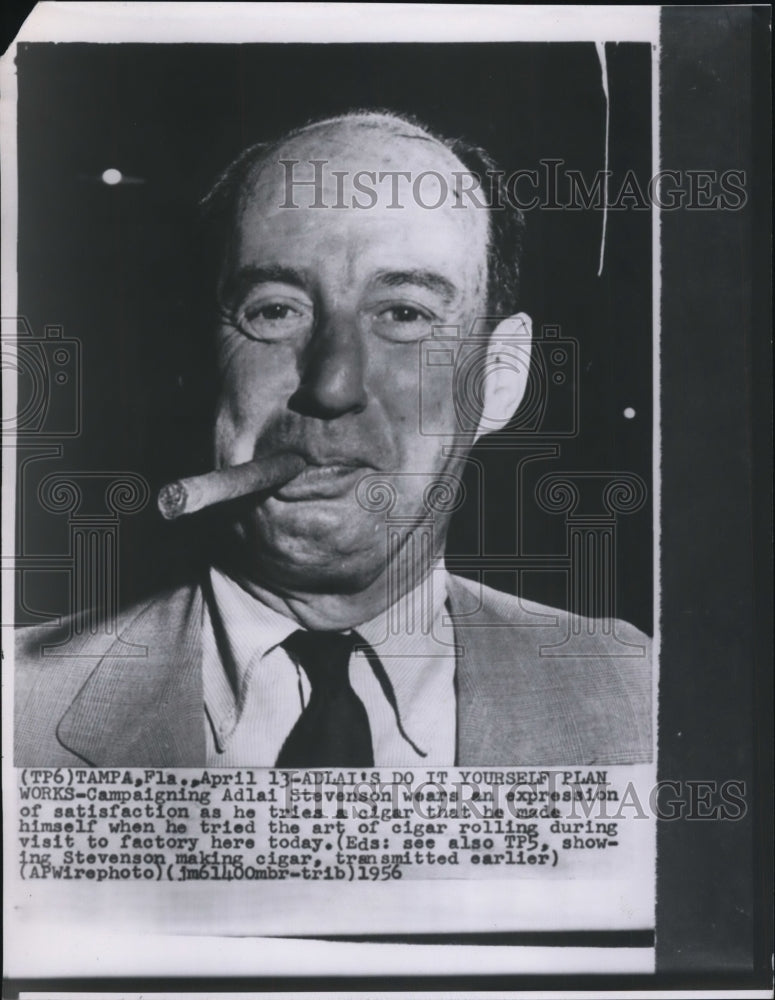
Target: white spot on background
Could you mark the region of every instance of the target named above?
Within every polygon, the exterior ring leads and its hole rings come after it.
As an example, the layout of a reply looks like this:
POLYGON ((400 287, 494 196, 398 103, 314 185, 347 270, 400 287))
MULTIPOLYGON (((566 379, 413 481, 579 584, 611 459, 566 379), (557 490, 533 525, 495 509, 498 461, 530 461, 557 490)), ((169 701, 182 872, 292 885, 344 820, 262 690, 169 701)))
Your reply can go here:
POLYGON ((120 170, 113 168, 108 168, 102 173, 101 178, 106 185, 113 186, 118 184, 122 181, 123 176, 120 170))
POLYGON ((623 415, 628 419, 633 419, 636 415, 635 409, 631 407, 624 408, 623 415))

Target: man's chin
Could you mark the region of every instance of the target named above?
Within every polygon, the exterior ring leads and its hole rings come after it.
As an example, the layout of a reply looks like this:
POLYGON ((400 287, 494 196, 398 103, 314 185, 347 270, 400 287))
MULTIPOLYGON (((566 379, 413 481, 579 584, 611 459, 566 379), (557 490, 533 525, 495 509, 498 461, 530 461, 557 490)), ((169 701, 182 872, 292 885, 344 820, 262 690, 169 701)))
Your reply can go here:
POLYGON ((319 593, 356 593, 372 584, 386 566, 387 540, 384 524, 358 506, 352 498, 281 499, 275 497, 232 527, 233 551, 244 575, 262 585, 319 593))
POLYGON ((356 553, 372 544, 375 532, 380 529, 373 513, 366 512, 357 502, 352 489, 341 489, 342 483, 310 482, 301 477, 288 484, 253 511, 250 519, 253 532, 263 549, 277 549, 292 556, 298 551, 312 554, 319 553, 324 561, 326 554, 345 556, 356 553), (330 485, 330 495, 326 495, 330 485))
POLYGON ((247 545, 242 550, 240 560, 242 574, 260 586, 280 592, 351 595, 360 593, 369 588, 384 570, 386 563, 384 551, 364 550, 344 552, 340 551, 323 551, 308 544, 303 546, 298 539, 287 548, 275 544, 258 547, 247 545))
POLYGON ((351 560, 324 565, 291 563, 287 561, 276 562, 272 559, 262 558, 255 563, 250 577, 257 585, 279 593, 351 596, 359 595, 369 590, 384 570, 384 565, 359 564, 351 560))

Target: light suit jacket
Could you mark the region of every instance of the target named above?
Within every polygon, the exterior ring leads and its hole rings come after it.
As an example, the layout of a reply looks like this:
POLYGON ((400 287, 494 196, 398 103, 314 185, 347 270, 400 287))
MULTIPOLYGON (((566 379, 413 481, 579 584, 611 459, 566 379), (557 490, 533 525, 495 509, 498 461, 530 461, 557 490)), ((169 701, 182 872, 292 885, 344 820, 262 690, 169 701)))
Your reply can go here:
MULTIPOLYGON (((652 710, 651 651, 649 638, 627 623, 584 620, 450 575, 448 594, 457 644, 457 765, 608 765, 652 760, 652 710)), ((205 765, 205 725, 201 655, 202 591, 197 585, 173 590, 124 613, 115 635, 82 635, 60 645, 70 630, 37 627, 20 631, 15 661, 15 763, 19 766, 70 766, 77 765, 200 767, 205 765)))

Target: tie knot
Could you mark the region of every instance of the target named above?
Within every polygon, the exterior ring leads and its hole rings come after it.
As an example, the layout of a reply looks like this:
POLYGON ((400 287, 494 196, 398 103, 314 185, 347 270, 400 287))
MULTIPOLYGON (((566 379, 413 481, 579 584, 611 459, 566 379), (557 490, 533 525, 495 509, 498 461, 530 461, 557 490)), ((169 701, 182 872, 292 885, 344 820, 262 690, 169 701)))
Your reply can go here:
POLYGON ((349 685, 348 664, 354 646, 361 638, 354 632, 346 634, 338 632, 314 631, 297 630, 286 639, 283 646, 307 673, 313 690, 323 688, 332 691, 349 685))

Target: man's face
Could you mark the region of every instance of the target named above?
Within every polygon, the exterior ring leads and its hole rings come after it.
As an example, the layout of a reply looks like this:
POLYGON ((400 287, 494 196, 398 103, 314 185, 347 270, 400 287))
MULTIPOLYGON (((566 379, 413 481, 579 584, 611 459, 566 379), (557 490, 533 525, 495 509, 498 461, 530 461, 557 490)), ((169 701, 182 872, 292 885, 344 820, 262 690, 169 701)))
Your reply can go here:
MULTIPOLYGON (((458 327, 464 337, 485 308, 487 213, 474 207, 452 208, 450 197, 437 209, 425 209, 411 197, 411 184, 404 181, 399 208, 391 208, 390 183, 378 184, 378 203, 369 209, 351 207, 352 177, 358 171, 438 171, 453 188, 452 171, 463 169, 451 152, 429 139, 365 125, 356 121, 319 126, 287 142, 255 170, 242 193, 220 283, 221 320, 218 332, 220 389, 215 432, 216 466, 231 466, 267 453, 294 452, 304 456, 308 468, 268 496, 254 497, 234 515, 244 572, 263 585, 347 593, 365 588, 383 572, 387 559, 385 513, 370 510, 355 495, 362 477, 377 474, 394 488, 397 500, 390 515, 418 521, 425 515, 424 493, 441 472, 459 469, 460 457, 444 455, 444 445, 470 446, 473 440, 458 433, 449 367, 429 368, 421 375, 421 344, 437 326, 458 327), (313 179, 312 159, 325 160, 322 191, 296 185, 289 208, 286 160, 295 160, 293 179, 313 179), (316 197, 328 207, 346 202, 347 208, 311 207, 316 197), (344 194, 335 171, 345 171, 344 194)), ((435 204, 434 180, 430 174, 422 187, 422 202, 435 204)))

